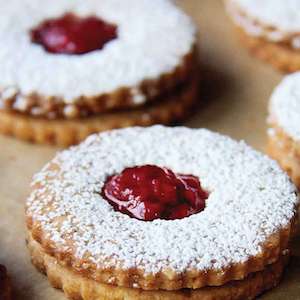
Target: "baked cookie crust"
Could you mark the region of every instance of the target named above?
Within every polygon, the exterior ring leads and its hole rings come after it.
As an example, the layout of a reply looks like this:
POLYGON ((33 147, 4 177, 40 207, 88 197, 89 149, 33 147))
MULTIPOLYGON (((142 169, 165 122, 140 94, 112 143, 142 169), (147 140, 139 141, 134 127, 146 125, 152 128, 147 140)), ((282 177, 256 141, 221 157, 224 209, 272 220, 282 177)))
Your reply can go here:
POLYGON ((208 287, 196 290, 166 291, 145 291, 137 289, 117 287, 112 285, 102 284, 87 278, 81 273, 72 271, 67 267, 62 265, 53 257, 46 253, 42 246, 30 237, 28 239, 28 246, 31 256, 32 262, 39 271, 46 274, 51 285, 56 288, 62 289, 69 299, 80 300, 121 300, 125 299, 136 300, 186 300, 184 299, 195 300, 199 299, 206 300, 236 300, 253 299, 264 292, 277 286, 282 276, 285 267, 288 261, 289 255, 281 256, 278 261, 273 264, 266 267, 263 271, 251 274, 246 279, 239 281, 230 282, 223 286, 217 287, 208 287))
POLYGON ((250 52, 258 58, 270 64, 277 69, 285 73, 291 73, 300 70, 300 51, 291 48, 288 44, 284 43, 276 43, 267 41, 261 38, 255 37, 249 35, 242 29, 236 26, 237 32, 242 44, 250 50, 250 52))
MULTIPOLYGON (((294 140, 281 128, 277 124, 272 123, 273 125, 269 124, 270 128, 268 130, 268 140, 266 150, 267 154, 272 158, 277 161, 284 171, 289 175, 291 179, 298 188, 300 188, 300 143, 294 140)), ((295 225, 293 229, 292 236, 299 236, 300 231, 300 218, 299 220, 300 212, 300 206, 298 209, 298 216, 295 221, 295 225)))
POLYGON ((300 185, 300 136, 299 132, 300 100, 299 91, 300 73, 297 72, 290 75, 286 76, 274 90, 270 98, 269 105, 269 113, 267 121, 269 129, 268 130, 268 143, 267 150, 269 155, 273 158, 278 161, 282 168, 287 172, 299 189, 300 185))
POLYGON ((39 0, 8 1, 2 8, 3 16, 0 21, 0 32, 3 46, 0 55, 0 68, 2 72, 0 80, 0 106, 4 109, 52 119, 61 117, 74 118, 95 114, 115 109, 136 107, 158 99, 165 94, 190 80, 191 71, 196 65, 195 49, 197 30, 195 25, 189 16, 170 0, 159 0, 155 3, 144 0, 132 0, 129 10, 127 4, 116 0, 103 0, 100 6, 97 0, 74 1, 63 0, 56 2, 45 0, 43 6, 39 7, 39 0), (100 49, 80 55, 65 55, 50 53, 41 45, 34 42, 32 32, 44 22, 54 20, 66 14, 72 14, 81 18, 92 16, 114 26, 116 30, 115 37, 107 43, 100 49), (20 20, 16 23, 10 23, 13 18, 20 20), (8 28, 15 34, 10 35, 8 28))
POLYGON ((282 254, 288 251, 297 215, 298 198, 296 189, 287 176, 275 162, 244 145, 203 129, 173 128, 156 126, 145 129, 137 127, 114 131, 92 136, 79 146, 59 154, 36 175, 32 184, 32 192, 26 204, 27 227, 34 240, 41 244, 46 253, 54 257, 63 265, 95 281, 125 287, 138 287, 145 290, 173 290, 185 288, 200 288, 206 286, 220 286, 233 280, 242 280, 251 273, 260 271, 277 261, 282 254), (127 167, 145 164, 165 165, 183 174, 192 174, 199 177, 205 190, 211 191, 207 200, 207 208, 202 212, 183 219, 170 222, 158 219, 151 222, 138 221, 113 210, 100 193, 106 179, 127 167), (249 186, 249 181, 254 183, 249 186))
POLYGON ((300 33, 299 20, 295 18, 292 22, 288 21, 292 18, 293 12, 299 10, 299 4, 296 2, 283 3, 282 1, 264 1, 264 4, 259 1, 237 0, 224 0, 227 11, 236 29, 242 44, 249 49, 251 53, 260 59, 269 63, 279 70, 287 73, 296 71, 300 69, 300 50, 299 52, 300 33))
POLYGON ((205 272, 193 271, 178 275, 171 271, 173 270, 160 272, 154 276, 141 273, 139 269, 124 270, 115 268, 103 269, 98 267, 95 271, 96 266, 82 259, 77 259, 69 253, 63 252, 53 247, 51 241, 44 237, 37 225, 31 227, 32 223, 30 219, 27 219, 27 224, 29 228, 29 235, 33 241, 40 244, 47 254, 69 269, 74 270, 82 274, 85 278, 93 280, 99 283, 110 284, 112 283, 120 287, 138 287, 144 290, 178 290, 184 288, 198 289, 208 286, 221 286, 231 281, 245 279, 249 274, 262 271, 270 265, 274 264, 282 255, 289 252, 288 248, 290 243, 290 237, 295 233, 296 219, 295 217, 293 227, 283 229, 280 233, 272 235, 262 248, 263 255, 251 258, 245 263, 231 265, 221 270, 216 270, 212 269, 205 272))
POLYGON ((194 73, 199 71, 196 69, 199 67, 198 58, 197 47, 193 46, 190 52, 184 56, 181 62, 172 72, 163 74, 156 79, 145 79, 134 89, 127 87, 121 87, 110 93, 106 93, 92 96, 86 96, 82 95, 78 100, 73 103, 68 103, 56 97, 47 97, 37 93, 33 93, 28 95, 23 95, 15 88, 0 89, 0 112, 5 113, 11 113, 16 112, 31 117, 42 117, 50 120, 63 118, 68 119, 84 118, 88 116, 92 117, 98 114, 123 109, 138 108, 146 104, 160 101, 165 96, 177 90, 180 86, 188 84, 192 79, 194 73))
POLYGON ((272 124, 271 128, 269 128, 268 133, 268 137, 267 152, 273 159, 277 160, 280 165, 289 175, 298 188, 300 187, 300 143, 294 140, 282 129, 276 124, 272 124))
POLYGON ((198 96, 199 86, 199 82, 198 75, 194 75, 193 79, 174 94, 171 94, 151 105, 133 110, 118 111, 109 113, 105 113, 94 116, 83 118, 69 120, 65 119, 58 119, 50 120, 42 118, 37 118, 28 116, 14 112, 4 111, 0 111, 0 132, 4 134, 14 136, 22 140, 44 144, 55 144, 61 146, 67 146, 78 143, 91 134, 117 128, 132 126, 149 126, 157 123, 166 124, 171 124, 188 117, 194 107, 202 101, 198 96))

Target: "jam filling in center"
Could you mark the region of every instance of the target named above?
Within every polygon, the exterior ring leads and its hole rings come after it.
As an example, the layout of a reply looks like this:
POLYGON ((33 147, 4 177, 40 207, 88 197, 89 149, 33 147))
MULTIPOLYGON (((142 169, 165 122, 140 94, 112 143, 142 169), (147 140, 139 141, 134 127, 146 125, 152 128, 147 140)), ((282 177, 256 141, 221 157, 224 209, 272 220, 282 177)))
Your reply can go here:
POLYGON ((188 175, 176 174, 167 168, 163 168, 152 165, 147 165, 130 168, 127 168, 119 174, 109 177, 102 190, 102 196, 113 206, 115 210, 126 214, 139 220, 150 221, 157 219, 173 220, 177 219, 181 219, 200 212, 205 209, 205 202, 208 197, 208 193, 202 189, 199 179, 192 175, 188 175))
POLYGON ((96 50, 102 49, 104 45, 117 37, 117 26, 108 23, 94 16, 86 17, 85 18, 79 17, 71 13, 68 13, 59 18, 46 20, 39 25, 30 32, 32 42, 42 45, 46 51, 51 53, 76 55, 83 54, 96 50))

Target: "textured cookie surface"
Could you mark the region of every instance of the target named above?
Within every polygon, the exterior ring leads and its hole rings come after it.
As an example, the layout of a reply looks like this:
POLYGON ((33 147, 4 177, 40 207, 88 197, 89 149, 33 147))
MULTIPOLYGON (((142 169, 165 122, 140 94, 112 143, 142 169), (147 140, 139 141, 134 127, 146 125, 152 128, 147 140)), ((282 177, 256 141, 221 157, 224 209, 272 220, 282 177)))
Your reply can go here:
POLYGON ((228 12, 235 24, 251 37, 257 38, 257 40, 249 41, 245 38, 246 44, 251 48, 259 48, 255 52, 258 56, 272 63, 277 67, 286 71, 292 71, 299 70, 299 55, 298 51, 300 48, 300 16, 298 12, 300 11, 300 2, 292 0, 285 1, 277 0, 268 0, 264 1, 254 0, 225 0, 226 7, 228 12), (270 43, 265 46, 264 41, 270 43), (284 58, 289 57, 290 62, 284 58), (280 61, 276 66, 276 60, 280 61), (262 39, 262 43, 259 39, 262 39), (278 47, 273 47, 275 45, 278 47), (281 64, 282 66, 277 66, 281 64))
POLYGON ((56 288, 61 288, 68 297, 72 299, 95 300, 121 300, 125 299, 136 300, 225 300, 250 300, 254 298, 267 290, 275 287, 278 283, 282 275, 285 266, 288 260, 288 256, 282 257, 274 264, 267 267, 264 271, 252 274, 244 280, 240 281, 232 282, 220 287, 211 287, 194 290, 190 290, 186 289, 181 291, 143 291, 138 289, 124 288, 98 283, 90 279, 86 279, 81 275, 71 271, 66 268, 61 266, 56 259, 48 255, 38 243, 29 237, 28 245, 33 263, 41 272, 46 273, 51 285, 56 288))
POLYGON ((268 136, 268 151, 269 155, 278 161, 283 169, 287 172, 298 187, 300 186, 300 130, 299 126, 300 110, 300 90, 299 86, 300 82, 300 73, 298 72, 284 78, 284 79, 275 90, 271 98, 269 110, 269 116, 268 121, 269 125, 268 136))
POLYGON ((296 141, 300 141, 300 128, 299 124, 300 116, 300 72, 298 72, 284 78, 284 79, 278 86, 275 90, 271 98, 270 107, 270 122, 274 122, 296 141))
POLYGON ((175 128, 157 126, 148 128, 130 128, 92 136, 79 146, 58 154, 35 178, 32 186, 33 190, 27 202, 27 216, 29 229, 35 239, 39 241, 48 252, 77 270, 81 270, 87 275, 99 281, 124 286, 135 286, 147 289, 178 289, 184 287, 196 288, 207 285, 221 285, 228 280, 245 278, 249 273, 263 269, 265 265, 273 263, 288 246, 291 227, 296 214, 296 207, 299 201, 294 187, 276 163, 245 145, 206 130, 194 130, 181 127, 175 128), (200 178, 203 188, 210 193, 205 211, 181 220, 170 221, 160 220, 149 222, 138 221, 115 211, 101 196, 101 190, 106 179, 128 167, 146 164, 151 164, 167 167, 179 174, 192 174, 200 178))
POLYGON ((291 73, 296 72, 300 70, 300 51, 292 48, 288 45, 284 43, 277 43, 271 42, 259 37, 248 35, 242 28, 237 28, 238 35, 243 45, 247 47, 255 56, 269 63, 279 70, 286 73, 291 73))
POLYGON ((284 1, 280 0, 227 0, 235 5, 239 8, 247 15, 252 18, 265 25, 275 27, 280 31, 284 33, 295 33, 300 34, 300 2, 297 0, 288 0, 284 1))
POLYGON ((295 26, 295 33, 284 21, 282 27, 280 27, 280 20, 287 20, 287 23, 292 20, 297 24, 297 20, 294 20, 297 16, 292 16, 297 11, 292 9, 293 5, 298 6, 299 2, 289 6, 284 2, 280 4, 276 1, 266 1, 264 2, 236 0, 225 0, 227 11, 235 25, 242 44, 248 48, 257 57, 269 63, 279 70, 288 73, 296 72, 300 70, 300 29, 299 25, 295 26), (280 17, 280 14, 286 15, 280 17), (283 5, 282 10, 280 5, 283 5))
POLYGON ((288 174, 299 189, 300 185, 300 162, 299 158, 300 150, 300 146, 299 142, 294 140, 281 128, 273 122, 273 124, 269 124, 270 128, 268 130, 268 142, 267 151, 269 156, 278 161, 280 165, 288 174))
POLYGON ((136 109, 112 112, 76 119, 58 119, 50 120, 42 118, 34 117, 19 113, 7 111, 0 111, 0 132, 4 134, 11 135, 24 140, 37 143, 55 144, 61 146, 66 146, 78 143, 84 139, 90 134, 107 130, 132 126, 147 126, 155 124, 172 124, 182 120, 191 114, 192 108, 197 107, 202 100, 198 98, 199 84, 197 76, 180 89, 176 89, 176 93, 168 95, 160 100, 150 105, 136 109))
POLYGON ((36 94, 46 97, 56 97, 58 101, 69 103, 80 101, 82 97, 90 97, 113 92, 122 87, 129 87, 136 102, 144 101, 142 93, 138 88, 141 83, 145 80, 157 79, 164 74, 172 73, 181 64, 183 59, 193 48, 195 41, 195 28, 190 19, 169 0, 131 0, 128 6, 128 1, 108 0, 99 1, 95 0, 79 1, 81 0, 44 1, 42 7, 39 0, 13 0, 4 3, 1 7, 2 16, 0 20, 0 37, 2 44, 0 51, 0 67, 1 71, 0 86, 2 97, 7 99, 17 93, 19 97, 15 105, 21 109, 24 104, 24 97, 32 94, 36 94), (31 43, 30 38, 30 30, 37 26, 46 19, 56 18, 70 12, 82 17, 93 15, 118 26, 118 37, 110 42, 101 50, 91 52, 81 56, 48 54, 41 46, 31 43))

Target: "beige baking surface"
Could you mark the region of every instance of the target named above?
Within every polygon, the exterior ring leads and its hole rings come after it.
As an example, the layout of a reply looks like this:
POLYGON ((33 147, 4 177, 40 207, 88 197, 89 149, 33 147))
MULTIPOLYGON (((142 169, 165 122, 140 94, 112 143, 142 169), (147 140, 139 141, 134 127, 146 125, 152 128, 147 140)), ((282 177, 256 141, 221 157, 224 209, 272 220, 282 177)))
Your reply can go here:
MULTIPOLYGON (((247 52, 238 44, 231 26, 224 13, 220 0, 180 0, 179 2, 199 25, 202 62, 206 64, 206 73, 205 86, 203 90, 208 103, 204 110, 197 113, 187 125, 194 127, 206 127, 229 135, 237 139, 245 139, 248 143, 261 150, 264 148, 265 138, 265 123, 267 100, 273 88, 279 81, 281 77, 269 67, 248 56, 247 52)), ((56 149, 32 145, 16 141, 10 138, 0 137, 0 261, 8 266, 15 288, 15 300, 58 300, 65 299, 62 293, 51 288, 45 277, 36 272, 30 263, 25 244, 23 206, 28 190, 28 186, 32 175, 55 154, 56 149)), ((264 300, 300 300, 300 240, 294 247, 295 255, 281 285, 273 291, 260 298, 264 300)))

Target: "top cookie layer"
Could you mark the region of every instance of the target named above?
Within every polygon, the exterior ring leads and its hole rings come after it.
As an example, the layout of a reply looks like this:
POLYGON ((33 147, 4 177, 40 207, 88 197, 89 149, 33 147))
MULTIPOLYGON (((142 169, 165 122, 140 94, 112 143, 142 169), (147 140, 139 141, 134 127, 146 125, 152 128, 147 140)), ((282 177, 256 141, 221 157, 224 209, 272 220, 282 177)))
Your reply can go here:
POLYGON ((300 116, 300 72, 295 73, 285 77, 275 90, 271 98, 270 109, 271 121, 273 121, 280 127, 285 130, 285 132, 296 140, 300 142, 300 128, 299 124, 300 116))
POLYGON ((43 1, 43 5, 37 0, 13 0, 4 2, 1 7, 0 32, 1 47, 0 52, 0 66, 1 72, 0 89, 15 88, 24 96, 35 92, 45 96, 55 96, 61 98, 67 103, 77 101, 80 96, 93 96, 105 93, 109 93, 121 87, 137 87, 144 79, 155 79, 163 74, 171 72, 180 64, 185 55, 190 52, 195 41, 195 28, 190 19, 169 0, 132 0, 128 1, 112 0, 87 0, 83 1, 79 0, 43 1), (42 47, 31 43, 29 31, 45 19, 58 17, 67 12, 72 12, 80 16, 96 15, 105 20, 118 26, 118 38, 110 42, 101 50, 92 52, 79 56, 57 55, 47 53, 42 47))
POLYGON ((50 240, 56 247, 55 252, 64 251, 71 253, 78 259, 93 263, 100 268, 140 269, 147 274, 155 274, 168 270, 180 274, 190 270, 207 272, 212 269, 223 269, 232 265, 242 263, 256 256, 264 256, 264 245, 273 234, 278 235, 281 229, 289 226, 296 213, 297 198, 295 188, 284 173, 275 162, 253 150, 242 142, 236 142, 226 137, 204 130, 195 130, 184 128, 169 128, 156 126, 145 129, 135 128, 114 131, 89 137, 83 144, 61 153, 36 176, 33 185, 33 191, 27 202, 27 214, 46 240, 50 240), (204 189, 210 192, 204 211, 184 219, 171 221, 157 220, 150 222, 139 221, 116 211, 101 196, 101 190, 106 179, 128 167, 146 164, 151 164, 167 167, 177 173, 194 175, 199 177, 204 189))

